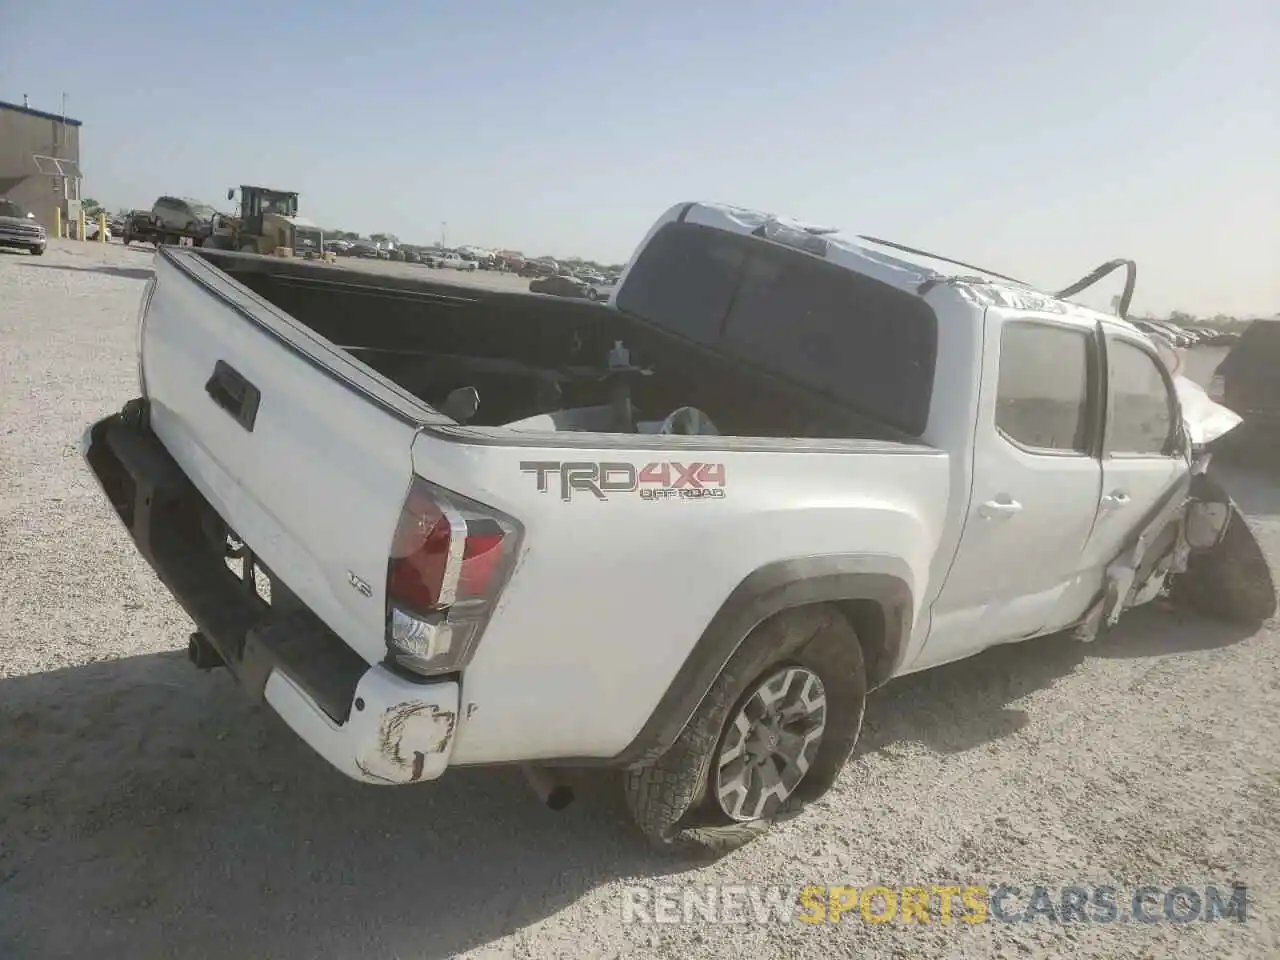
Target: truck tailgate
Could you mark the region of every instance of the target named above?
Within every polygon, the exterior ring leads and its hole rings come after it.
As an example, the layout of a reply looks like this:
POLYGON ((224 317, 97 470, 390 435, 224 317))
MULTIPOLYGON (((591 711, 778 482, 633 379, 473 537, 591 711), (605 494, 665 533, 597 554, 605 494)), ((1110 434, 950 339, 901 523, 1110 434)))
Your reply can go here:
POLYGON ((419 426, 431 413, 321 338, 296 323, 194 253, 163 250, 156 255, 156 275, 141 333, 142 376, 150 403, 150 425, 166 449, 216 511, 265 566, 336 633, 372 664, 384 656, 384 596, 389 547, 412 474, 411 447, 419 426))

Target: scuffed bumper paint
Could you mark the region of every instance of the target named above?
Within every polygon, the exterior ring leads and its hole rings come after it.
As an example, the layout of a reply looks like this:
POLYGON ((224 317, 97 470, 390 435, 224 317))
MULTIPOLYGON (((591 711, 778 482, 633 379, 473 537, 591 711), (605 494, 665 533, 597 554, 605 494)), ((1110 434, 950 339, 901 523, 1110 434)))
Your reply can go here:
POLYGON ((357 687, 349 720, 338 726, 281 670, 274 670, 265 687, 265 699, 304 741, 343 773, 356 780, 376 784, 403 784, 437 779, 447 768, 457 730, 459 687, 452 679, 428 683, 412 683, 377 665, 366 673, 357 687))

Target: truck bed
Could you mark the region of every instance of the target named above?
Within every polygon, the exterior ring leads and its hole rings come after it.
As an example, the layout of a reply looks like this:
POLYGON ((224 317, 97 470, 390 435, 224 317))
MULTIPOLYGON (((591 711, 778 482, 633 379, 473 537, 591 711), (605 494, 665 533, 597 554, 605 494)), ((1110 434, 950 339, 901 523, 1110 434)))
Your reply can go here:
POLYGON ((636 381, 632 393, 639 419, 660 420, 678 407, 693 406, 706 412, 723 436, 910 440, 891 427, 857 415, 816 392, 751 369, 601 304, 522 293, 492 291, 422 279, 203 249, 194 253, 293 318, 437 411, 455 388, 474 386, 481 400, 471 425, 489 428, 566 408, 587 408, 608 403, 608 389, 602 380, 609 351, 618 340, 629 348, 633 362, 654 372, 636 381))

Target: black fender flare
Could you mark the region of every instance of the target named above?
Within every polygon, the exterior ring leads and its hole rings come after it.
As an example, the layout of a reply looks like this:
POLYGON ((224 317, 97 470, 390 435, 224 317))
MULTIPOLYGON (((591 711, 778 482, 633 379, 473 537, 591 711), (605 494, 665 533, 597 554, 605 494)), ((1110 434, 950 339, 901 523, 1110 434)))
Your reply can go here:
POLYGON ((880 607, 884 624, 883 636, 875 639, 878 648, 866 655, 869 689, 881 684, 895 673, 911 634, 913 614, 912 574, 907 564, 899 558, 875 553, 803 557, 773 562, 752 572, 733 590, 702 633, 646 723, 627 747, 607 762, 614 766, 635 766, 649 761, 665 752, 679 736, 726 663, 746 637, 763 621, 788 609, 824 602, 872 601, 880 607))

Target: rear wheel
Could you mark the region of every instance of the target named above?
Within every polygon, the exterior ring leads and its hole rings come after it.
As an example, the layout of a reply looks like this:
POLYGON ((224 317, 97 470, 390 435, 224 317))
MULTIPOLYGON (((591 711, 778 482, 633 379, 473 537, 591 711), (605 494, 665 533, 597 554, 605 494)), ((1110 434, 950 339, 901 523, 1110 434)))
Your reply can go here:
POLYGON ((862 654, 856 635, 840 612, 823 604, 785 612, 759 625, 735 652, 672 747, 650 764, 627 771, 625 783, 626 802, 640 830, 657 846, 719 854, 735 849, 766 831, 773 822, 793 814, 828 790, 853 750, 862 721, 866 689, 862 654))

